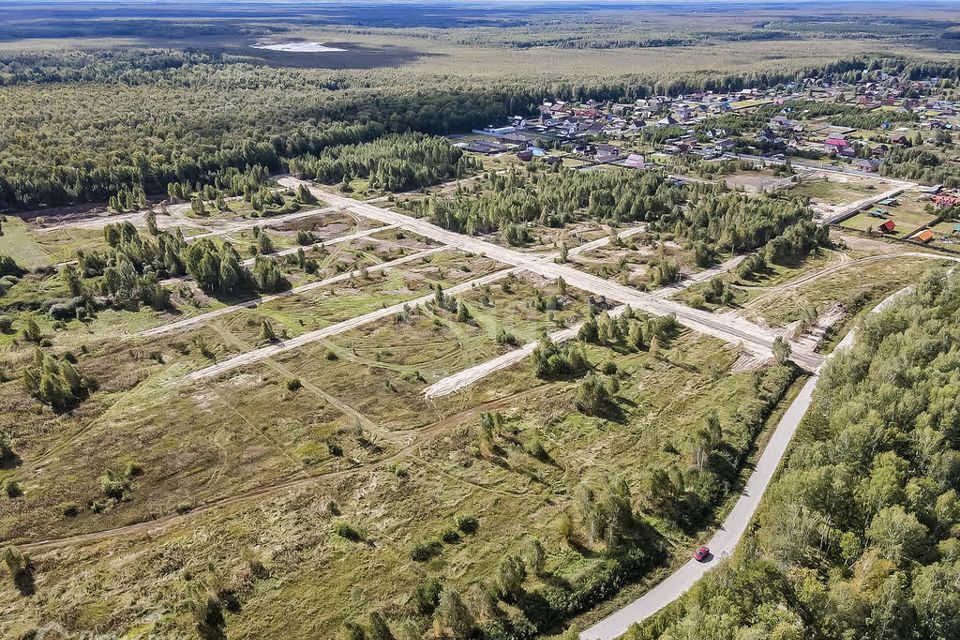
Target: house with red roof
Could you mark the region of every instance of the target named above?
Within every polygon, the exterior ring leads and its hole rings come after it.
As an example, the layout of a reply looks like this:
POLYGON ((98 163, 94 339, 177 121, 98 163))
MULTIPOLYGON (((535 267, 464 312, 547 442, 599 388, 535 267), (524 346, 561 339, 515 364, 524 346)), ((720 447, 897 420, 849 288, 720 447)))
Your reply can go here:
POLYGON ((853 151, 849 143, 846 139, 839 137, 830 137, 825 140, 824 146, 825 152, 834 154, 843 155, 851 154, 853 151))

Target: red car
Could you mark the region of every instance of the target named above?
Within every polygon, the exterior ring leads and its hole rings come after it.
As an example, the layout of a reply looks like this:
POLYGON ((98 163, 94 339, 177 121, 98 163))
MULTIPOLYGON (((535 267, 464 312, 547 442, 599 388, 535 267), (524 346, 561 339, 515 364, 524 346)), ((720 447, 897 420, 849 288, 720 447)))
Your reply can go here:
POLYGON ((702 546, 694 553, 694 557, 698 562, 702 562, 706 560, 710 555, 710 551, 708 547, 702 546))

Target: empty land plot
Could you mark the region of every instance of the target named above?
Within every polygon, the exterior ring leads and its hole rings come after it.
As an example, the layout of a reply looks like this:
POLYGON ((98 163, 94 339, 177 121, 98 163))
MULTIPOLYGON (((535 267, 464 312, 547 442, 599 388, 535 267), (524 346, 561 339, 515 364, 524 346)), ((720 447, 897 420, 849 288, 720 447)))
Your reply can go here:
POLYGON ((741 188, 751 193, 762 192, 782 183, 784 180, 784 176, 776 176, 772 170, 764 169, 766 170, 748 171, 739 172, 729 175, 723 177, 724 182, 731 188, 741 188))
POLYGON ((464 303, 470 316, 468 320, 458 319, 458 313, 431 303, 329 338, 322 343, 281 356, 280 360, 292 371, 340 397, 379 424, 394 430, 411 430, 442 417, 444 404, 430 402, 423 398, 423 390, 435 381, 511 350, 515 346, 501 336, 502 332, 512 335, 518 343, 538 337, 541 332, 584 317, 586 295, 571 288, 562 296, 553 284, 548 285, 531 276, 505 279, 506 291, 499 285, 474 290, 455 297, 446 294, 449 308, 455 308, 454 299, 464 303), (542 306, 537 301, 537 290, 541 294, 542 306))
MULTIPOLYGON (((846 261, 845 255, 838 251, 821 251, 815 254, 808 255, 798 262, 787 264, 774 264, 768 263, 764 271, 746 278, 738 276, 735 271, 718 276, 730 286, 733 296, 730 306, 739 307, 748 304, 751 300, 795 279, 831 266, 838 266, 846 261)), ((695 284, 672 295, 671 298, 688 304, 696 301, 696 306, 716 311, 723 311, 726 307, 719 303, 713 303, 703 300, 703 296, 710 290, 711 285, 709 281, 695 284)))
MULTIPOLYGON (((177 636, 190 632, 185 595, 192 585, 238 576, 256 586, 238 592, 243 606, 226 616, 229 630, 241 636, 278 631, 293 636, 335 637, 343 620, 363 617, 369 609, 385 608, 390 619, 403 617, 410 594, 428 577, 437 577, 466 593, 495 572, 506 551, 521 552, 532 535, 542 541, 547 557, 544 575, 528 577, 525 586, 529 592, 578 584, 601 570, 607 560, 580 530, 577 502, 580 484, 602 487, 605 481, 624 480, 639 493, 651 464, 688 463, 694 433, 714 410, 724 425, 754 392, 754 374, 722 375, 736 358, 736 351, 713 339, 684 335, 657 358, 645 353, 625 355, 599 348, 588 351, 592 362, 615 361, 623 381, 619 395, 625 414, 616 422, 577 413, 571 406, 574 386, 567 382, 542 383, 525 363, 513 369, 509 384, 532 389, 519 399, 477 408, 502 411, 503 419, 488 452, 479 445, 476 433, 478 413, 456 414, 433 424, 438 432, 407 455, 382 466, 350 469, 191 518, 189 526, 160 529, 148 538, 133 534, 89 546, 34 553, 48 598, 16 601, 17 617, 47 618, 53 610, 87 614, 74 625, 96 624, 101 631, 137 628, 146 633, 177 636), (566 513, 572 515, 578 543, 565 543, 559 525, 566 513), (88 590, 70 588, 79 570, 96 573, 88 590), (89 567, 87 561, 109 550, 114 561, 89 567), (426 558, 418 562, 411 555, 414 548, 423 548, 426 558), (476 526, 457 528, 466 518, 475 518, 476 526), (356 542, 336 532, 354 530, 356 542), (146 617, 143 611, 162 611, 162 615, 146 617), (375 571, 378 581, 363 580, 375 571)), ((282 393, 275 379, 251 377, 216 386, 228 401, 251 395, 236 407, 256 425, 268 422, 267 433, 288 438, 280 444, 337 436, 339 427, 315 430, 262 416, 258 408, 273 393, 283 400, 270 406, 289 416, 283 405, 289 403, 301 414, 310 410, 282 393)), ((145 472, 132 486, 131 499, 118 510, 142 509, 158 471, 145 463, 145 472)), ((255 470, 264 459, 250 452, 245 469, 225 468, 216 484, 226 487, 233 472, 255 470)), ((694 535, 663 527, 664 542, 686 548, 694 535)), ((208 480, 199 470, 170 477, 170 493, 180 493, 174 482, 190 483, 208 480)), ((197 452, 217 460, 216 437, 203 433, 210 446, 197 452)), ((506 380, 499 378, 483 382, 493 396, 506 380)), ((110 513, 78 516, 105 525, 110 513)), ((204 399, 214 388, 205 386, 193 391, 193 399, 204 399)), ((227 450, 255 444, 239 438, 227 450)), ((208 411, 226 410, 214 399, 208 411)), ((318 415, 317 423, 327 424, 332 416, 318 415)))
POLYGON ((485 259, 472 259, 447 251, 429 255, 409 263, 392 269, 387 273, 375 271, 366 274, 356 273, 346 280, 293 295, 280 297, 250 309, 244 308, 218 320, 226 328, 250 345, 262 345, 262 322, 267 321, 282 339, 295 336, 353 318, 386 306, 404 302, 428 294, 438 285, 445 288, 499 269, 502 265, 485 259))
MULTIPOLYGON (((57 261, 48 248, 39 243, 30 231, 31 225, 17 218, 7 216, 1 224, 3 233, 0 237, 0 255, 8 256, 23 268, 32 269, 53 264, 57 261)), ((59 252, 53 251, 54 255, 59 252)))
POLYGON ((772 326, 783 326, 801 319, 806 309, 824 310, 831 302, 839 302, 853 313, 878 301, 890 293, 915 283, 923 272, 937 265, 937 260, 905 256, 897 259, 867 262, 830 273, 797 287, 760 296, 750 303, 746 312, 748 317, 760 319, 772 326))
POLYGON ((638 237, 628 239, 616 244, 607 244, 601 247, 578 254, 571 260, 579 270, 604 278, 615 278, 620 282, 629 286, 644 288, 652 288, 658 285, 654 276, 654 269, 663 258, 679 266, 684 273, 691 273, 696 270, 692 265, 692 255, 681 246, 673 242, 647 243, 644 238, 638 237))
POLYGON ((852 203, 872 195, 878 195, 882 188, 888 188, 889 183, 880 179, 854 176, 838 176, 832 175, 821 177, 803 177, 800 183, 790 189, 792 195, 811 197, 815 205, 825 205, 829 207, 836 207, 852 203))
MULTIPOLYGON (((164 348, 164 364, 148 359, 124 366, 122 373, 111 378, 96 356, 81 360, 80 367, 110 386, 94 394, 79 415, 62 417, 59 437, 45 446, 20 446, 33 463, 17 471, 28 500, 2 506, 0 525, 4 539, 38 539, 69 531, 97 530, 150 519, 268 483, 322 465, 349 466, 373 453, 358 449, 357 439, 343 435, 355 432, 356 421, 322 396, 304 388, 292 390, 286 384, 290 377, 270 368, 249 381, 239 378, 226 385, 183 389, 176 384, 193 358, 203 359, 200 349, 223 355, 231 344, 212 331, 205 335, 202 348, 189 343, 186 357, 164 348), (125 483, 122 490, 105 489, 105 473, 125 483), (125 470, 133 462, 142 472, 124 482, 125 470)), ((19 417, 33 405, 27 398, 15 396, 25 404, 13 414, 19 417)), ((48 440, 43 435, 33 434, 39 445, 48 440)))
POLYGON ((65 228, 43 233, 42 228, 11 219, 3 224, 4 236, 0 238, 0 254, 7 255, 9 249, 15 257, 19 254, 27 259, 19 263, 23 266, 33 268, 75 260, 77 251, 89 252, 106 249, 107 245, 102 229, 82 228, 65 228), (4 241, 10 233, 13 225, 23 225, 23 229, 8 239, 14 246, 4 246, 4 241), (36 251, 35 257, 24 254, 36 251))

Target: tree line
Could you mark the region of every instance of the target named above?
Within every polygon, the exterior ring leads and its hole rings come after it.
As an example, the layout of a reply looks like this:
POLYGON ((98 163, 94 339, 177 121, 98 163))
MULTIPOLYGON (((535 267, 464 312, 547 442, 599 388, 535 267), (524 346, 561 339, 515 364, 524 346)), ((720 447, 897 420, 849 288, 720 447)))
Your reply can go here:
POLYGON ((368 179, 372 189, 397 192, 415 189, 462 177, 469 171, 479 167, 479 162, 468 156, 459 148, 453 146, 444 138, 415 133, 407 133, 386 136, 368 143, 329 147, 317 155, 309 154, 289 161, 290 171, 304 178, 315 180, 328 184, 347 182, 354 178, 368 179))
POLYGON ((958 408, 960 369, 954 345, 960 337, 960 276, 935 272, 924 277, 911 294, 896 305, 868 318, 858 331, 855 346, 834 358, 825 370, 785 468, 761 506, 758 528, 743 541, 734 557, 706 576, 686 597, 627 635, 631 640, 700 637, 858 638, 868 640, 943 640, 960 637, 960 601, 956 582, 960 571, 960 422, 958 408))
MULTIPOLYGON (((773 86, 810 77, 826 77, 841 73, 865 75, 891 71, 912 75, 937 72, 942 77, 956 77, 956 70, 933 65, 912 66, 902 59, 851 59, 799 70, 676 77, 666 81, 639 75, 563 79, 504 77, 494 82, 479 78, 431 77, 376 70, 340 72, 312 69, 272 69, 207 55, 157 49, 128 54, 98 51, 11 55, 0 59, 12 84, 0 90, 0 210, 31 209, 86 202, 101 202, 139 187, 148 196, 163 194, 170 183, 190 182, 196 188, 213 182, 231 169, 242 171, 259 164, 271 172, 287 170, 290 160, 310 154, 319 157, 326 148, 369 141, 386 134, 413 131, 436 134, 466 131, 505 119, 508 115, 533 113, 542 100, 632 100, 646 96, 773 86), (122 125, 105 127, 101 123, 115 121, 122 112, 122 125), (15 79, 28 67, 32 70, 20 81, 15 79), (426 81, 431 91, 421 90, 426 81)), ((399 179, 387 172, 385 182, 399 179)))

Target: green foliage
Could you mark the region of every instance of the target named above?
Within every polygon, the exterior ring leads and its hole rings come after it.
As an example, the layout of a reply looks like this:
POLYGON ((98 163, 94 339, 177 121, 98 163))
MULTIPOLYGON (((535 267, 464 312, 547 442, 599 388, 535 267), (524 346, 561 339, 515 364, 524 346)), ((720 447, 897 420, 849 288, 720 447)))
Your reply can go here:
POLYGON ((0 277, 7 276, 13 276, 18 277, 22 276, 25 272, 10 256, 0 255, 0 277))
POLYGON ((23 492, 18 482, 13 479, 7 479, 3 484, 3 489, 8 498, 17 498, 22 496, 23 492))
POLYGON ((25 389, 33 396, 42 402, 48 404, 58 411, 66 411, 88 396, 97 386, 93 379, 81 376, 73 364, 68 360, 36 350, 33 365, 24 369, 22 379, 25 389))
POLYGON ((445 138, 414 133, 405 133, 383 137, 372 142, 326 148, 318 156, 310 155, 292 159, 290 163, 291 171, 302 177, 329 184, 343 183, 352 178, 364 178, 369 180, 372 189, 396 192, 406 191, 432 185, 462 176, 469 170, 478 166, 476 161, 466 156, 460 148, 452 146, 445 138))
POLYGON ((29 555, 21 552, 14 547, 11 546, 4 548, 3 557, 15 588, 24 596, 32 595, 35 591, 34 580, 34 566, 32 560, 29 555))
POLYGON ((457 515, 454 519, 455 524, 459 530, 466 534, 471 535, 475 534, 479 528, 479 521, 475 516, 469 515, 457 515))
POLYGON ((356 527, 349 523, 341 520, 335 523, 334 528, 334 532, 341 537, 352 542, 362 542, 364 538, 363 534, 356 527))
POLYGON ((552 342, 548 336, 543 336, 532 354, 533 365, 535 373, 539 378, 552 379, 579 374, 589 368, 589 364, 581 346, 577 343, 567 343, 561 347, 552 342))
POLYGON ((958 535, 957 483, 960 479, 960 421, 956 418, 960 368, 955 346, 960 338, 960 276, 935 273, 924 277, 911 295, 879 313, 866 318, 853 346, 830 361, 821 375, 814 398, 785 467, 761 505, 756 533, 745 541, 735 558, 710 572, 682 601, 627 635, 631 640, 687 637, 692 629, 709 630, 711 637, 917 638, 943 640, 960 635, 960 603, 955 580, 960 573, 960 543, 958 535))
POLYGON ((439 604, 436 611, 436 618, 444 630, 455 640, 465 640, 473 634, 475 627, 475 619, 461 599, 460 595, 453 587, 445 586, 441 594, 439 604))
POLYGON ((498 344, 512 346, 517 346, 518 341, 515 335, 503 328, 500 328, 497 333, 495 339, 498 344))
POLYGON ((371 640, 395 640, 395 638, 382 614, 378 611, 372 611, 369 616, 369 631, 368 635, 371 640))
POLYGON ((591 373, 582 379, 577 389, 575 404, 578 410, 589 415, 602 415, 610 412, 615 406, 614 394, 609 384, 601 376, 591 373))
POLYGON ((417 612, 423 615, 429 615, 434 612, 440 601, 440 597, 442 590, 442 584, 437 578, 431 577, 418 584, 412 596, 412 602, 414 607, 417 612))
POLYGON ((516 601, 523 593, 523 584, 526 578, 526 568, 521 558, 515 555, 507 555, 502 559, 498 569, 497 582, 497 590, 500 597, 511 602, 516 601))
POLYGON ((255 259, 252 274, 253 280, 258 291, 268 293, 272 293, 285 290, 290 287, 290 283, 283 275, 276 260, 258 255, 255 259))
POLYGON ((192 606, 192 612, 196 631, 202 640, 223 640, 225 636, 223 630, 225 622, 222 603, 215 593, 205 593, 196 597, 192 606))
POLYGON ((527 241, 526 223, 535 222, 549 226, 560 227, 584 216, 617 222, 655 219, 667 213, 673 205, 683 200, 682 191, 655 173, 609 172, 581 172, 565 169, 558 172, 538 172, 530 179, 514 170, 505 174, 487 173, 490 190, 479 195, 462 194, 451 197, 433 197, 413 204, 414 210, 426 214, 433 223, 446 228, 471 234, 501 231, 508 244, 521 245, 527 241))

